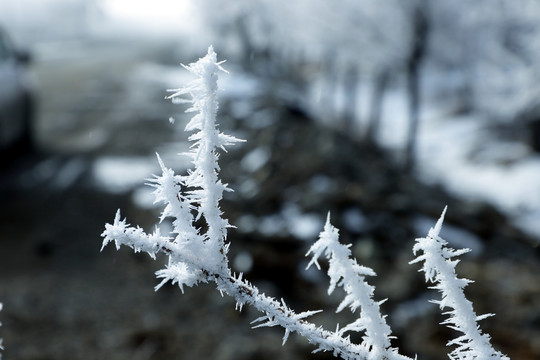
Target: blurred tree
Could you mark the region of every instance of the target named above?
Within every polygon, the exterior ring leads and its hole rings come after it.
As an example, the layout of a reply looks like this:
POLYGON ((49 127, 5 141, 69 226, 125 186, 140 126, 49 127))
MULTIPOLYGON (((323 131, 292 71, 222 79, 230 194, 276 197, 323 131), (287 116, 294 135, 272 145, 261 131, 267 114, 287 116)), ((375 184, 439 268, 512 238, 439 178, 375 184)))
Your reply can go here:
POLYGON ((510 121, 537 102, 540 94, 540 2, 533 0, 503 0, 493 1, 481 0, 473 2, 460 1, 432 1, 433 33, 430 43, 430 60, 434 63, 439 76, 447 76, 452 69, 457 69, 461 80, 456 84, 452 84, 460 104, 459 108, 468 111, 472 111, 487 115, 493 120, 510 121))
POLYGON ((478 0, 472 3, 464 0, 417 0, 405 2, 397 0, 342 0, 335 2, 320 0, 239 0, 217 13, 213 0, 200 0, 200 5, 217 33, 234 39, 241 58, 253 70, 294 85, 299 98, 316 84, 320 90, 319 103, 308 103, 310 113, 336 120, 336 126, 343 127, 349 132, 365 121, 364 139, 376 144, 384 107, 384 97, 393 79, 405 78, 404 94, 408 99, 409 128, 404 145, 404 166, 409 172, 413 169, 420 116, 421 95, 425 77, 429 79, 431 87, 426 100, 432 101, 438 98, 447 103, 453 99, 457 102, 455 112, 474 111, 500 121, 518 118, 540 118, 530 114, 538 109, 540 94, 540 3, 536 0, 478 0), (369 95, 360 90, 362 83, 370 81, 369 108, 360 112, 359 99, 369 95))
POLYGON ((405 156, 405 170, 408 172, 412 171, 416 154, 417 136, 420 118, 420 75, 421 68, 425 60, 430 29, 429 8, 429 0, 420 0, 415 8, 412 9, 412 19, 413 35, 411 41, 411 47, 406 69, 407 75, 407 91, 409 99, 409 128, 407 138, 405 156))

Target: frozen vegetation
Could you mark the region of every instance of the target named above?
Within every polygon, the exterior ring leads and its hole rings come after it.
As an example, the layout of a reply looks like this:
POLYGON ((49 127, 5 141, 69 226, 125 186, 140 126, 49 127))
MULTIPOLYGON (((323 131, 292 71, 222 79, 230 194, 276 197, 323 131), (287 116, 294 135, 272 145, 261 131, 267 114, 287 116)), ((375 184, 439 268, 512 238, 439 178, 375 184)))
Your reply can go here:
MULTIPOLYGON (((231 190, 219 178, 219 152, 242 140, 219 132, 217 125, 217 73, 222 70, 212 46, 205 57, 186 67, 197 78, 185 87, 174 90, 170 98, 177 103, 189 102, 192 106, 186 111, 195 113, 185 130, 193 133, 189 139, 193 144, 187 156, 191 159, 192 169, 185 175, 177 175, 158 158, 162 173, 151 180, 156 202, 165 206, 160 219, 172 218, 173 230, 165 235, 157 229, 151 234, 136 226, 130 226, 118 212, 112 224, 107 224, 103 235, 103 247, 112 242, 119 248, 124 245, 149 254, 154 259, 160 252, 168 257, 167 266, 155 274, 162 279, 156 290, 169 281, 182 289, 204 283, 214 283, 219 291, 234 298, 240 311, 244 305, 254 306, 263 315, 254 321, 255 327, 268 326, 280 326, 284 328, 283 345, 287 341, 289 334, 295 332, 303 336, 315 346, 315 351, 328 351, 344 359, 410 359, 391 346, 392 332, 379 308, 382 302, 374 299, 374 287, 367 283, 366 277, 376 275, 372 269, 360 265, 352 257, 350 246, 339 243, 339 232, 330 222, 330 214, 319 237, 307 254, 311 259, 308 266, 318 265, 319 258, 327 258, 330 281, 329 294, 339 287, 344 289, 345 296, 337 311, 347 308, 358 313, 358 319, 342 327, 337 326, 335 331, 329 331, 308 321, 309 317, 319 311, 294 312, 284 301, 275 299, 260 292, 258 288, 230 269, 227 255, 229 246, 227 232, 231 226, 220 209, 223 192, 231 190), (362 343, 352 343, 350 337, 351 332, 362 333, 362 343), (182 95, 189 95, 190 99, 183 99, 182 95)), ((417 239, 413 249, 417 257, 412 263, 421 263, 426 278, 442 295, 437 302, 448 317, 443 323, 462 334, 447 344, 451 349, 448 355, 452 360, 509 359, 492 348, 489 335, 482 333, 478 321, 493 314, 477 316, 462 290, 471 281, 457 277, 454 269, 459 261, 456 257, 469 251, 468 249, 454 250, 439 236, 445 212, 425 238, 417 239)))

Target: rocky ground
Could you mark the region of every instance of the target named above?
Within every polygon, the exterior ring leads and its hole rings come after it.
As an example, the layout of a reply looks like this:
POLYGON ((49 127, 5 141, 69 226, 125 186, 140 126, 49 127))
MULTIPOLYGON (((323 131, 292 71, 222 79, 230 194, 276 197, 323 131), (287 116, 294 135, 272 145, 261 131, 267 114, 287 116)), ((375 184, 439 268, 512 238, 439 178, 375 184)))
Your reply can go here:
MULTIPOLYGON (((185 147, 185 134, 173 131, 167 119, 175 109, 162 100, 164 95, 159 83, 126 81, 141 62, 169 63, 173 61, 165 46, 147 45, 142 49, 132 45, 128 47, 111 46, 115 51, 92 51, 96 59, 42 61, 35 65, 42 93, 38 128, 39 152, 20 156, 3 166, 0 176, 0 298, 4 305, 0 335, 4 340, 6 359, 237 359, 330 359, 332 354, 309 355, 313 348, 304 339, 293 336, 282 348, 280 329, 251 329, 250 322, 259 315, 249 308, 237 313, 232 299, 223 298, 209 285, 185 289, 183 296, 177 287, 166 286, 155 294, 153 287, 158 283, 153 274, 165 261, 110 246, 99 252, 104 224, 112 221, 118 207, 131 223, 152 229, 160 211, 139 200, 140 186, 106 189, 96 178, 96 166, 104 159, 153 159, 153 152, 185 147)), ((222 206, 226 216, 239 228, 230 230, 231 264, 267 293, 283 299, 296 310, 326 309, 312 320, 330 329, 354 320, 353 313, 334 314, 342 294, 326 296, 327 278, 315 271, 304 272, 304 255, 323 224, 328 210, 344 241, 352 243, 354 253, 362 264, 372 267, 379 275, 369 281, 376 286, 376 299, 389 299, 383 306, 403 353, 423 359, 446 359, 445 343, 456 334, 437 324, 443 319, 427 300, 438 295, 427 291, 417 265, 408 265, 415 237, 421 236, 435 223, 445 205, 449 205, 444 236, 461 239, 475 250, 457 266, 461 275, 477 281, 466 289, 478 313, 497 313, 495 317, 482 321, 482 328, 492 335, 494 346, 515 360, 540 358, 540 254, 531 240, 512 227, 497 210, 485 204, 453 198, 436 186, 428 186, 401 172, 388 153, 360 144, 343 133, 317 125, 300 109, 262 91, 250 111, 240 116, 235 98, 221 101, 221 127, 249 141, 222 156, 222 176, 236 192, 227 194, 222 206)), ((136 177, 131 167, 123 177, 136 177)), ((183 117, 178 117, 176 126, 182 127, 183 117)))

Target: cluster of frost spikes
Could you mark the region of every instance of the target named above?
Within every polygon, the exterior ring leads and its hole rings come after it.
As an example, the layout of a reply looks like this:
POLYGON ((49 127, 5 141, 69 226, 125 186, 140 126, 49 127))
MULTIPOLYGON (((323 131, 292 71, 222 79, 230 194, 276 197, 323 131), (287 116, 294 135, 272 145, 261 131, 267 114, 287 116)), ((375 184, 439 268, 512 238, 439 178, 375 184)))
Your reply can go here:
POLYGON ((399 359, 404 357, 397 353, 397 350, 390 347, 391 329, 380 312, 380 305, 385 301, 377 302, 372 299, 375 288, 367 283, 364 279, 365 276, 376 276, 375 272, 370 268, 359 265, 352 257, 349 245, 340 244, 338 230, 330 224, 330 215, 328 215, 324 229, 321 233, 318 241, 313 244, 307 254, 313 254, 312 260, 308 264, 307 268, 314 264, 320 269, 317 259, 324 254, 329 261, 328 274, 330 278, 329 296, 337 286, 341 286, 347 295, 338 307, 337 313, 348 306, 353 312, 360 307, 360 318, 338 331, 342 334, 351 331, 365 332, 362 344, 370 354, 370 359, 399 359))
POLYGON ((446 345, 451 346, 458 345, 448 356, 453 360, 509 360, 509 358, 499 352, 494 350, 490 342, 489 334, 483 334, 477 322, 494 314, 487 314, 477 316, 470 301, 466 299, 463 288, 473 281, 462 278, 458 278, 455 272, 455 267, 460 261, 451 259, 467 252, 471 249, 463 249, 457 250, 447 247, 447 242, 439 236, 446 211, 446 207, 435 227, 430 229, 427 237, 417 239, 413 249, 415 256, 418 251, 424 253, 409 263, 423 262, 422 270, 425 274, 426 282, 436 283, 432 288, 438 290, 442 293, 442 300, 432 300, 439 305, 441 309, 448 308, 452 309, 443 314, 450 316, 442 323, 463 334, 446 345))
MULTIPOLYGON (((357 320, 336 331, 327 331, 305 319, 319 311, 294 312, 284 302, 265 295, 239 275, 233 274, 228 265, 227 252, 227 229, 231 226, 223 217, 219 206, 224 191, 230 190, 219 179, 218 151, 241 140, 218 132, 216 121, 217 108, 217 73, 222 69, 211 46, 205 57, 187 67, 197 78, 186 87, 175 90, 169 98, 178 101, 178 96, 189 94, 192 107, 186 111, 196 113, 186 127, 186 131, 197 131, 189 138, 193 143, 192 149, 187 155, 192 158, 193 168, 187 175, 177 175, 157 157, 163 174, 152 179, 156 201, 165 205, 160 219, 172 218, 173 232, 163 236, 158 229, 149 234, 139 227, 131 227, 117 212, 114 222, 105 226, 103 247, 113 241, 118 249, 123 245, 146 252, 154 259, 157 253, 168 255, 168 263, 165 269, 160 270, 155 274, 164 280, 156 287, 156 291, 169 280, 183 291, 183 285, 191 287, 201 282, 214 282, 219 291, 235 298, 238 310, 247 304, 264 314, 253 322, 257 326, 280 326, 285 329, 283 345, 291 332, 296 332, 316 346, 315 351, 331 351, 334 356, 352 360, 412 360, 400 354, 390 345, 391 331, 379 309, 381 303, 373 300, 374 287, 367 284, 363 278, 376 274, 370 269, 359 265, 352 257, 348 246, 338 243, 338 230, 331 225, 329 219, 319 237, 308 253, 312 258, 308 266, 314 264, 319 267, 317 260, 323 255, 329 260, 330 293, 339 285, 347 293, 337 311, 349 306, 353 312, 360 307, 360 315, 357 320), (352 343, 346 333, 352 331, 364 332, 362 344, 352 343), (201 220, 207 223, 202 227, 195 225, 201 220)), ((426 253, 415 261, 425 261, 426 276, 439 282, 438 288, 444 291, 441 306, 453 306, 449 323, 466 334, 451 343, 460 346, 449 356, 453 359, 469 360, 484 359, 506 359, 493 351, 486 336, 480 334, 476 324, 476 317, 468 305, 461 290, 467 282, 456 278, 453 269, 456 263, 446 259, 461 253, 446 248, 438 235, 442 222, 442 217, 426 239, 420 239, 413 250, 422 250, 426 253)))

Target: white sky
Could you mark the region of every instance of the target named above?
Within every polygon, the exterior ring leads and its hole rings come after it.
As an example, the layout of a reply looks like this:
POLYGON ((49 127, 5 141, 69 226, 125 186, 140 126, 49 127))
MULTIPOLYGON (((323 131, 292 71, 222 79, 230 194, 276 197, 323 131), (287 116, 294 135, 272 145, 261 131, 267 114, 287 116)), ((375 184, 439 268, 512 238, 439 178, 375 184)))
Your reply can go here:
POLYGON ((87 34, 92 29, 109 31, 115 28, 122 29, 129 29, 134 32, 165 32, 169 31, 189 33, 193 33, 200 29, 201 23, 198 9, 194 0, 0 0, 0 24, 10 30, 13 36, 20 36, 23 42, 39 38, 45 38, 49 39, 55 36, 65 37, 69 35, 74 36, 79 33, 87 34))
POLYGON ((170 28, 188 28, 197 26, 198 22, 197 10, 193 4, 192 0, 102 0, 103 7, 107 14, 116 19, 130 23, 137 23, 146 26, 170 28))

